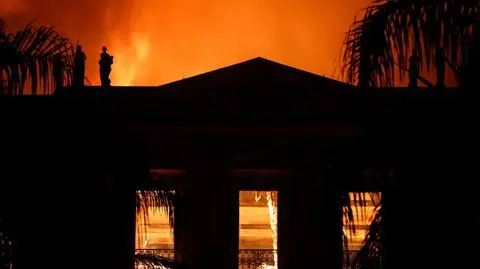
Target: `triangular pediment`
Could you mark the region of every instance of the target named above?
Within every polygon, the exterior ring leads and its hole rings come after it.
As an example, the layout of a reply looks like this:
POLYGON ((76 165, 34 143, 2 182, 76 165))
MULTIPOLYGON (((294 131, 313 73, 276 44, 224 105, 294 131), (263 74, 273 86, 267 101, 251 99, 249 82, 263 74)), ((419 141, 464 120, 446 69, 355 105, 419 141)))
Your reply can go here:
POLYGON ((326 89, 333 90, 340 88, 352 88, 353 86, 342 82, 276 62, 264 58, 258 57, 246 61, 187 78, 160 86, 163 89, 177 90, 186 94, 201 95, 208 94, 224 94, 226 90, 229 95, 236 93, 241 95, 248 94, 260 95, 271 94, 291 94, 294 92, 306 94, 306 91, 326 89))

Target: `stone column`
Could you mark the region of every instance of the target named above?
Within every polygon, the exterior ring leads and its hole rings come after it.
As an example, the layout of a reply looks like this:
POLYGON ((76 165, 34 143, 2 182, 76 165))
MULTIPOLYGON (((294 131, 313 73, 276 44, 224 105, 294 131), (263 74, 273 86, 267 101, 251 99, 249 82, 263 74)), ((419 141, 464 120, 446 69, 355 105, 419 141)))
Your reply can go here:
POLYGON ((313 268, 340 269, 342 265, 342 236, 341 238, 342 225, 340 201, 335 193, 324 184, 325 179, 318 173, 311 170, 309 171, 304 168, 298 168, 290 180, 288 181, 287 186, 279 196, 280 201, 279 206, 280 223, 279 224, 279 251, 280 269, 301 268, 313 268))
POLYGON ((209 256, 209 252, 212 243, 210 235, 211 217, 212 208, 211 193, 208 182, 208 177, 202 175, 202 171, 195 171, 192 169, 186 172, 184 186, 176 208, 175 233, 175 239, 176 259, 186 268, 204 267, 208 264, 209 256))
POLYGON ((215 212, 214 211, 213 234, 213 238, 215 253, 214 251, 215 268, 236 269, 238 268, 238 228, 239 202, 238 191, 232 186, 230 178, 228 174, 220 172, 221 173, 216 174, 215 183, 212 189, 215 191, 213 196, 215 212))
POLYGON ((279 194, 279 269, 302 268, 309 268, 310 260, 317 260, 317 254, 314 250, 318 244, 316 234, 318 233, 317 228, 314 224, 317 213, 315 210, 314 198, 315 192, 315 187, 307 184, 303 181, 308 180, 309 176, 302 170, 296 170, 292 176, 288 181, 285 188, 279 194))
POLYGON ((342 212, 340 196, 339 192, 329 188, 324 184, 315 198, 317 204, 314 210, 317 212, 315 218, 316 222, 314 222, 317 231, 316 238, 318 244, 314 251, 317 255, 315 260, 310 260, 309 266, 317 265, 318 268, 333 269, 341 269, 343 261, 342 232, 342 212))
POLYGON ((187 172, 185 176, 186 179, 180 205, 177 209, 178 222, 175 227, 176 231, 176 237, 175 242, 177 251, 180 255, 179 261, 187 268, 232 268, 235 253, 233 247, 235 243, 236 228, 234 214, 235 200, 235 194, 230 187, 225 171, 221 165, 205 164, 205 166, 197 166, 187 172))
MULTIPOLYGON (((118 192, 114 194, 111 205, 111 214, 109 220, 109 226, 112 232, 109 234, 112 236, 109 240, 109 247, 113 250, 110 262, 109 264, 111 268, 122 268, 129 269, 134 268, 134 261, 133 256, 135 252, 136 213, 136 190, 132 188, 123 188, 118 190, 118 192)), ((133 177, 128 180, 132 180, 135 178, 133 177)))
POLYGON ((294 260, 296 255, 297 245, 297 240, 295 240, 295 226, 296 222, 292 221, 295 217, 295 211, 293 205, 295 204, 293 191, 294 184, 289 184, 290 180, 285 183, 288 185, 279 188, 278 199, 278 225, 277 229, 278 233, 278 265, 279 269, 293 268, 290 266, 294 264, 294 260))

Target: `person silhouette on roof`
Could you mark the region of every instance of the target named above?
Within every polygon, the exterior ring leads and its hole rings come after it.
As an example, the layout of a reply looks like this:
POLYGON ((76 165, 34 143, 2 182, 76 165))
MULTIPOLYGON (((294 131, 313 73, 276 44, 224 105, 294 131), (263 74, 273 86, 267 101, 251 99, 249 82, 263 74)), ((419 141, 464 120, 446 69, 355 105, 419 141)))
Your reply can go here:
POLYGON ((99 66, 100 64, 100 75, 101 85, 104 86, 110 86, 111 82, 110 78, 109 77, 112 70, 113 60, 114 57, 110 55, 107 51, 107 47, 103 46, 105 47, 102 47, 102 52, 100 55, 99 66))
POLYGON ((65 65, 63 60, 60 54, 58 54, 53 57, 53 75, 54 79, 55 89, 56 90, 63 88, 63 83, 64 79, 63 74, 65 67, 65 65))
POLYGON ((84 86, 85 76, 85 68, 86 56, 82 49, 82 45, 77 45, 74 57, 73 79, 73 82, 74 86, 78 87, 82 87, 84 86))
POLYGON ((415 50, 412 55, 409 58, 409 87, 412 88, 417 88, 418 86, 418 79, 420 75, 420 62, 421 60, 415 50))

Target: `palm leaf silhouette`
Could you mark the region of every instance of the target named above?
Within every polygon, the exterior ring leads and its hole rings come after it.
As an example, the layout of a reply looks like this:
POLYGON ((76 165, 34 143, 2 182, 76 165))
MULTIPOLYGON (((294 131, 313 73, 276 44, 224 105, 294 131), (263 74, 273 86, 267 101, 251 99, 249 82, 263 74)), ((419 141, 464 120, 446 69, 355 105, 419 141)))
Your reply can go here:
POLYGON ((472 54, 475 50, 473 43, 477 34, 479 10, 479 3, 475 0, 445 0, 441 1, 421 0, 374 0, 370 6, 365 9, 365 14, 362 19, 355 19, 347 33, 344 44, 342 65, 343 75, 349 83, 355 84, 361 87, 392 87, 395 83, 395 73, 397 71, 401 80, 405 74, 409 57, 416 51, 421 61, 421 67, 429 71, 434 63, 435 55, 438 48, 443 48, 445 52, 445 57, 451 72, 455 77, 459 85, 463 84, 461 75, 467 62, 467 55, 472 54), (401 67, 396 70, 395 65, 401 67))
POLYGON ((25 28, 13 34, 7 32, 5 21, 0 18, 0 94, 23 94, 27 86, 31 89, 31 94, 51 94, 54 88, 53 73, 54 60, 59 57, 63 62, 63 71, 64 85, 70 85, 72 80, 73 60, 73 46, 69 39, 56 31, 53 27, 35 26, 33 22, 29 23, 25 28), (40 92, 37 91, 41 88, 40 92))

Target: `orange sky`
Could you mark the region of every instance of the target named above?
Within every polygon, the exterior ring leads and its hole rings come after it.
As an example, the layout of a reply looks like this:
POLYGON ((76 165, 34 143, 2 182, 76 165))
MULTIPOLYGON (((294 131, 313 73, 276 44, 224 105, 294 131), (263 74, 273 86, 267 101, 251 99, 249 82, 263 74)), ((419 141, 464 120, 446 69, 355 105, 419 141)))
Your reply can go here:
POLYGON ((98 58, 102 45, 106 45, 115 57, 111 82, 115 85, 159 85, 259 56, 330 77, 339 78, 335 71, 335 61, 339 56, 344 34, 356 13, 368 4, 368 0, 288 0, 161 0, 77 0, 3 0, 0 15, 6 19, 11 31, 35 18, 40 24, 56 25, 58 29, 75 41, 79 39, 87 53, 87 76, 94 84, 98 84, 98 58))

